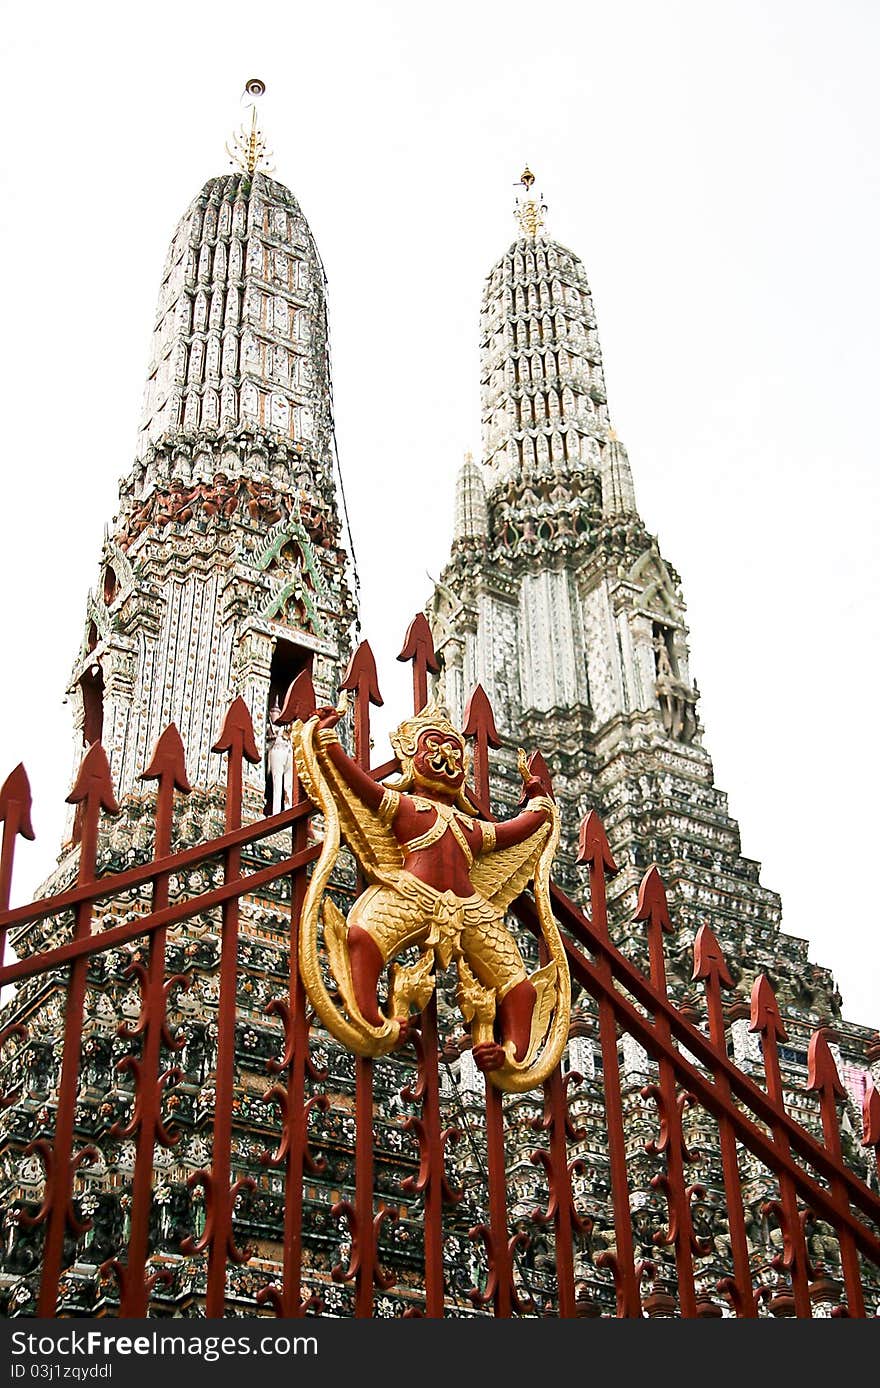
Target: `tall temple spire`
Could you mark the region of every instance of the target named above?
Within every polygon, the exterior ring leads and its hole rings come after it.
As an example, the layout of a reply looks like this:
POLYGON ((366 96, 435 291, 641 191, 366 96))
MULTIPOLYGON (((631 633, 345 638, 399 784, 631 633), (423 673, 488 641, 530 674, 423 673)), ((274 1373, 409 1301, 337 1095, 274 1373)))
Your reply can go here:
MULTIPOLYGON (((193 786, 210 791, 221 771, 212 749, 223 713, 236 694, 249 706, 258 741, 271 740, 270 708, 305 667, 332 699, 355 612, 337 510, 324 272, 311 230, 293 193, 262 170, 265 144, 254 113, 239 145, 239 170, 210 179, 189 206, 174 232, 162 277, 135 462, 120 486, 120 510, 103 545, 100 581, 88 600, 83 640, 69 689, 76 722, 78 762, 84 743, 102 738, 119 794, 134 793, 149 749, 171 719, 187 742, 193 786)), ((265 86, 252 78, 244 94, 252 108, 265 86)), ((254 796, 262 798, 264 770, 249 771, 254 796)))
MULTIPOLYGON (((577 828, 588 810, 599 812, 620 870, 607 890, 612 923, 627 930, 640 879, 651 862, 662 864, 673 917, 686 945, 701 923, 734 942, 731 950, 744 960, 779 939, 774 965, 790 1004, 799 1007, 804 974, 798 943, 779 936, 781 901, 759 881, 759 865, 742 855, 739 834, 703 743, 680 579, 638 514, 628 454, 610 424, 595 315, 584 266, 572 251, 540 233, 528 202, 519 207, 519 234, 487 276, 481 306, 481 383, 484 469, 466 463, 456 483, 456 527, 450 558, 427 606, 450 712, 459 718, 470 690, 479 682, 490 700, 502 745, 494 760, 492 791, 496 805, 513 807, 519 794, 515 747, 539 745, 550 768, 563 825, 555 872, 564 889, 578 893, 577 828), (462 541, 473 533, 483 477, 487 523, 479 543, 462 541)), ((817 968, 811 974, 812 1001, 826 1016, 835 1014, 833 980, 817 968)), ((520 181, 530 202, 535 179, 527 167, 520 181)))
MULTIPOLYGON (((591 294, 584 267, 572 251, 552 240, 530 234, 535 204, 531 210, 520 208, 520 234, 487 277, 481 304, 481 382, 483 449, 490 490, 508 479, 599 472, 599 450, 607 435, 608 421, 604 376, 591 294)), ((522 180, 529 190, 534 176, 526 168, 522 180)))
POLYGON ((241 429, 261 429, 288 443, 291 453, 307 448, 330 464, 331 421, 324 275, 311 231, 292 192, 262 172, 237 172, 211 179, 193 201, 175 231, 166 262, 155 323, 138 452, 179 434, 229 434, 241 429))

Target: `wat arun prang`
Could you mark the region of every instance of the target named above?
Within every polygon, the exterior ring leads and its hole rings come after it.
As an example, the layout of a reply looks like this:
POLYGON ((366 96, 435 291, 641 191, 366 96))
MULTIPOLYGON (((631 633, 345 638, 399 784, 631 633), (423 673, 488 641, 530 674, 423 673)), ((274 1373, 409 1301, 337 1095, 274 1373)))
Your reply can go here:
MULTIPOLYGON (((482 460, 467 455, 456 484, 453 550, 427 608, 442 669, 441 688, 454 720, 463 717, 468 693, 479 682, 489 696, 500 741, 493 768, 493 802, 507 811, 518 800, 517 745, 541 746, 562 808, 563 839, 553 874, 572 898, 584 900, 584 870, 576 866, 578 829, 589 810, 599 811, 620 873, 609 880, 609 909, 618 945, 646 967, 645 937, 633 925, 639 880, 653 862, 662 871, 676 932, 666 947, 670 989, 679 1005, 698 1014, 699 985, 692 981, 692 946, 699 925, 707 922, 721 944, 737 987, 729 1004, 733 1056, 741 1067, 760 1076, 760 1039, 748 1030, 749 994, 755 976, 764 971, 772 979, 789 1034, 781 1053, 792 1114, 815 1128, 815 1102, 805 1094, 808 1036, 818 1024, 830 1024, 847 1096, 843 1122, 849 1160, 859 1173, 873 1179, 860 1139, 862 1101, 870 1072, 880 1074, 880 1034, 842 1019, 842 999, 828 970, 809 961, 807 941, 781 931, 781 897, 760 883, 760 864, 741 856, 740 835, 703 744, 680 579, 639 516, 628 453, 611 425, 595 314, 585 269, 575 253, 547 236, 533 173, 526 167, 516 210, 518 235, 484 281, 480 316, 482 460)), ((573 1024, 572 1066, 595 1077, 595 1030, 590 1005, 573 1024)), ((634 1116, 648 1068, 644 1053, 629 1037, 621 1041, 634 1116)), ((756 1235, 761 1179, 752 1191, 756 1235)), ((601 1133, 595 1133, 592 1158, 601 1152, 601 1133)))

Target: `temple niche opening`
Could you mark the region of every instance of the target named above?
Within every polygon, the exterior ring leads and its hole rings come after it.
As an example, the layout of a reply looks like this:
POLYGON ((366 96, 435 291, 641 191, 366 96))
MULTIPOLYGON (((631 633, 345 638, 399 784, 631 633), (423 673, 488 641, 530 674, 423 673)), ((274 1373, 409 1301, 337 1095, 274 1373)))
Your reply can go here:
POLYGON ((313 651, 283 638, 278 638, 275 643, 270 669, 269 686, 269 710, 276 704, 282 709, 291 684, 297 676, 305 670, 312 671, 314 656, 313 651))
POLYGON ((80 683, 83 711, 82 741, 85 748, 102 739, 104 720, 104 699, 105 687, 103 673, 100 664, 96 662, 88 668, 81 678, 80 683))
POLYGON ((655 686, 664 730, 669 737, 678 742, 691 743, 697 730, 697 720, 694 693, 680 677, 678 657, 675 648, 674 631, 670 626, 655 622, 653 626, 653 645, 656 681, 655 686))
POLYGON ((658 679, 677 678, 676 658, 674 649, 673 632, 668 626, 655 622, 653 626, 653 640, 656 674, 658 679))
POLYGON ((103 593, 104 604, 108 607, 112 605, 119 593, 120 587, 118 579, 114 569, 111 565, 107 565, 104 572, 103 593))
POLYGON ((280 637, 275 643, 270 670, 267 714, 265 808, 266 814, 276 814, 290 805, 292 797, 292 757, 290 743, 278 722, 292 683, 305 670, 312 671, 314 652, 280 637))

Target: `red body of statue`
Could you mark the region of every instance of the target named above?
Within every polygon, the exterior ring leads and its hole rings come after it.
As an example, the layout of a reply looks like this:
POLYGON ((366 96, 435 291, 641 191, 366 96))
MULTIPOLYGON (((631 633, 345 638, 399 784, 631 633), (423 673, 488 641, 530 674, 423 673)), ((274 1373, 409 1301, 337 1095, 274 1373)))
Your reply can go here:
MULTIPOLYGON (((425 798, 453 806, 465 781, 462 743, 439 730, 427 729, 421 733, 413 760, 414 790, 425 798)), ((467 859, 449 828, 431 847, 404 853, 404 870, 438 891, 450 891, 465 899, 474 893, 467 859)), ((384 962, 376 944, 367 932, 356 924, 349 927, 348 946, 354 990, 361 1013, 373 1025, 381 1025, 377 996, 378 981, 384 962)), ((528 1049, 536 992, 531 982, 524 978, 501 999, 497 1010, 502 1042, 513 1041, 516 1060, 523 1060, 528 1049)), ((348 757, 338 742, 330 742, 326 751, 347 783, 369 809, 378 810, 386 789, 348 757)), ((398 810, 390 828, 403 848, 432 828, 437 818, 435 810, 418 808, 410 796, 402 792, 398 810)), ((547 819, 545 809, 528 810, 510 820, 494 824, 496 848, 501 849, 523 842, 547 819)), ((503 1044, 484 1043, 474 1048, 474 1061, 483 1071, 502 1067, 505 1057, 503 1044)), ((471 826, 461 825, 474 858, 483 850, 483 836, 479 819, 471 826)), ((332 729, 341 718, 337 709, 318 709, 318 729, 332 729)), ((533 777, 524 788, 528 798, 547 794, 541 782, 533 777)), ((398 1019, 404 1027, 407 1019, 398 1019)))

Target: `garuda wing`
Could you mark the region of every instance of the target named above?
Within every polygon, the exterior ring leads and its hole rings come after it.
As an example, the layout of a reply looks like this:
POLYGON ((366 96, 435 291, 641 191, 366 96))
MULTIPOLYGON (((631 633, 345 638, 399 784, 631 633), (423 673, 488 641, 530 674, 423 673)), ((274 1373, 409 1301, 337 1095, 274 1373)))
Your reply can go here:
POLYGON ((297 771, 305 791, 327 820, 337 817, 342 838, 348 843, 369 882, 389 883, 403 866, 403 850, 391 830, 357 795, 345 781, 326 751, 326 745, 317 729, 317 718, 313 717, 305 724, 294 724, 292 740, 297 771))
POLYGON ((477 856, 470 873, 471 880, 476 891, 488 899, 502 913, 506 912, 511 903, 534 877, 541 854, 552 833, 552 822, 548 820, 543 823, 523 842, 501 849, 488 851, 477 856))
POLYGON ((531 879, 540 930, 549 954, 548 963, 530 978, 537 994, 532 1021, 532 1033, 526 1058, 518 1063, 510 1053, 503 1067, 489 1072, 489 1078, 496 1087, 511 1092, 523 1093, 544 1082, 559 1062, 567 1040, 570 1010, 570 983, 566 954, 552 910, 550 899, 550 871, 560 834, 559 810, 551 798, 542 796, 531 803, 546 809, 549 818, 522 843, 480 855, 473 865, 470 876, 475 889, 490 900, 499 912, 505 912, 531 879))
POLYGON ((398 1019, 386 1019, 376 1027, 359 1012, 352 985, 345 918, 330 897, 325 896, 344 835, 366 877, 373 883, 389 885, 403 861, 403 853, 390 831, 345 782, 326 752, 327 740, 318 733, 316 716, 304 724, 296 722, 291 729, 295 760, 303 788, 324 816, 324 833, 320 853, 309 880, 300 916, 299 951, 300 976, 311 1004, 328 1031, 347 1048, 364 1057, 384 1054, 396 1044, 401 1030, 398 1019), (327 986, 321 964, 321 925, 329 967, 346 1008, 342 1011, 327 986))

